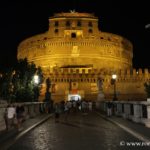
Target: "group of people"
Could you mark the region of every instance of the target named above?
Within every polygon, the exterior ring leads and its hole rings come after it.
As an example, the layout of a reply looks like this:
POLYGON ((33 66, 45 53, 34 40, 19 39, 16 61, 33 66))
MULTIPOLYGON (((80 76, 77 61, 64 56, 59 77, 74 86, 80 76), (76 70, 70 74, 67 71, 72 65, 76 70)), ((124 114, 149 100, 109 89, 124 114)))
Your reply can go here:
POLYGON ((58 122, 59 120, 60 114, 65 114, 65 118, 67 121, 68 115, 68 114, 72 113, 81 112, 84 114, 86 114, 90 111, 92 111, 93 107, 93 103, 90 101, 77 101, 73 100, 71 101, 67 101, 65 102, 63 101, 59 103, 55 103, 54 105, 55 115, 55 121, 58 122))
POLYGON ((23 105, 19 104, 15 105, 11 103, 10 105, 9 103, 5 110, 4 117, 6 126, 6 130, 8 130, 14 127, 14 126, 17 127, 18 130, 20 131, 22 129, 21 125, 23 121, 25 116, 24 117, 25 113, 25 110, 23 105))

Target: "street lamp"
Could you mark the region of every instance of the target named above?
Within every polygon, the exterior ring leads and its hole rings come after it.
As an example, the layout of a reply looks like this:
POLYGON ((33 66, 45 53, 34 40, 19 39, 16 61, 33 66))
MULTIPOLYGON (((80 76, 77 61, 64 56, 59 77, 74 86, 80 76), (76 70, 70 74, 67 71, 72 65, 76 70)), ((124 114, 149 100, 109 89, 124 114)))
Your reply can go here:
POLYGON ((38 75, 34 75, 33 78, 34 85, 33 89, 34 95, 34 101, 38 101, 39 93, 39 76, 38 75))
POLYGON ((39 76, 38 75, 34 75, 34 83, 37 84, 39 83, 39 76))
POLYGON ((113 101, 116 101, 117 100, 116 89, 116 80, 117 76, 118 75, 114 74, 112 76, 111 82, 114 86, 114 92, 113 101))

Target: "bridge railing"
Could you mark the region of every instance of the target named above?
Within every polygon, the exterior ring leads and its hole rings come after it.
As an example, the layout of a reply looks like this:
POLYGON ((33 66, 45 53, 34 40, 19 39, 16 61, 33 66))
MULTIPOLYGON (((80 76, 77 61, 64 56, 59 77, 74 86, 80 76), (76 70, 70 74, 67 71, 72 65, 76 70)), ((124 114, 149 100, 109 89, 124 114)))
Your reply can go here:
MULTIPOLYGON (((137 123, 141 123, 148 127, 150 127, 150 102, 148 101, 112 101, 113 105, 112 111, 115 116, 123 117, 124 119, 128 119, 132 121, 137 123)), ((108 101, 104 101, 100 103, 100 105, 99 109, 104 112, 107 113, 107 105, 108 101)))
MULTIPOLYGON (((20 103, 24 105, 25 113, 25 120, 31 118, 32 118, 42 113, 48 113, 48 106, 47 108, 48 104, 47 106, 48 103, 40 102, 23 102, 25 103, 20 103)), ((0 104, 0 131, 6 129, 5 120, 4 118, 5 110, 8 104, 6 103, 4 104, 0 104)), ((14 106, 17 106, 17 103, 14 103, 14 106)))

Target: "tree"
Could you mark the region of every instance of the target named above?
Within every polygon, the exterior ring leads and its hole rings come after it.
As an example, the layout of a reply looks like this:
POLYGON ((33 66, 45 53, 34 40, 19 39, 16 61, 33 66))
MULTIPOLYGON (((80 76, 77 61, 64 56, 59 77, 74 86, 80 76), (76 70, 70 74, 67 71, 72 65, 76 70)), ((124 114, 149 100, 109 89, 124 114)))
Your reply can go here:
POLYGON ((6 70, 8 71, 3 72, 1 76, 0 77, 0 95, 3 99, 7 99, 9 101, 11 98, 12 100, 13 94, 13 90, 12 92, 13 87, 12 80, 12 69, 10 68, 8 69, 6 70))
POLYGON ((150 82, 145 82, 144 84, 145 90, 147 94, 147 97, 150 98, 150 82))
POLYGON ((8 98, 14 101, 20 102, 31 101, 37 101, 40 94, 41 84, 43 81, 43 74, 41 68, 36 66, 34 63, 28 63, 27 59, 20 59, 17 64, 6 73, 4 74, 0 81, 1 83, 1 89, 0 95, 8 100, 8 98), (39 77, 39 81, 38 84, 35 84, 34 81, 34 75, 36 75, 39 77))

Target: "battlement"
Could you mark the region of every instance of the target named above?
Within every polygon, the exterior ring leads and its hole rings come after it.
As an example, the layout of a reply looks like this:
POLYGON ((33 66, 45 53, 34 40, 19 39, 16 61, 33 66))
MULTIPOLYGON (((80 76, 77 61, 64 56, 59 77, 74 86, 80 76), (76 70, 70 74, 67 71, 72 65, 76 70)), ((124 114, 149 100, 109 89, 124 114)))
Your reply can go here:
POLYGON ((140 77, 149 78, 150 76, 150 70, 147 68, 143 69, 139 68, 141 69, 128 69, 124 70, 110 71, 105 69, 101 69, 87 68, 53 68, 49 69, 43 70, 45 74, 46 72, 47 76, 48 74, 53 75, 51 74, 57 75, 55 74, 59 75, 63 75, 67 74, 74 75, 80 74, 81 75, 87 75, 104 76, 104 75, 111 76, 112 74, 116 74, 118 77, 119 78, 133 78, 140 77))

